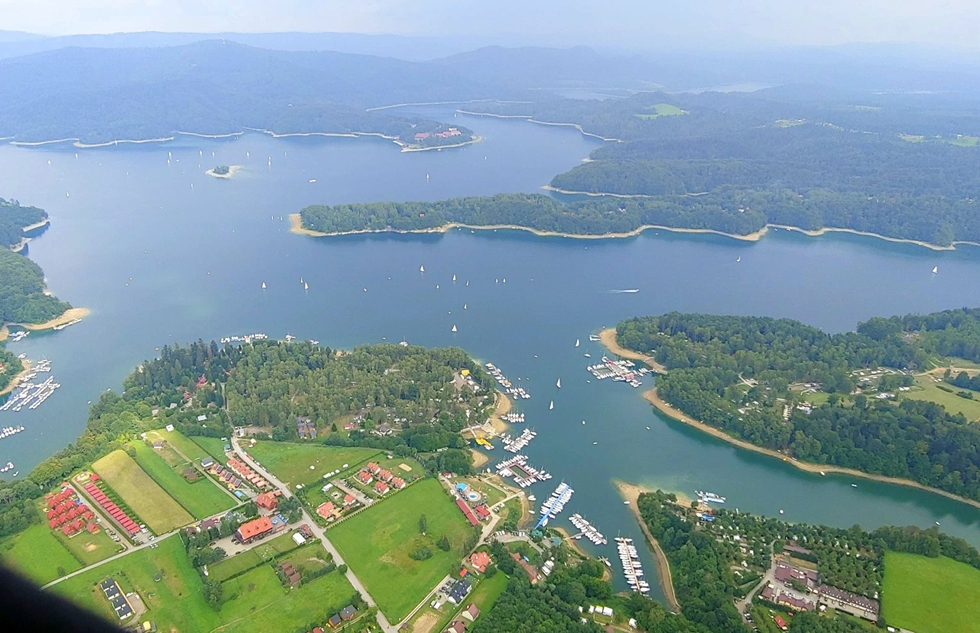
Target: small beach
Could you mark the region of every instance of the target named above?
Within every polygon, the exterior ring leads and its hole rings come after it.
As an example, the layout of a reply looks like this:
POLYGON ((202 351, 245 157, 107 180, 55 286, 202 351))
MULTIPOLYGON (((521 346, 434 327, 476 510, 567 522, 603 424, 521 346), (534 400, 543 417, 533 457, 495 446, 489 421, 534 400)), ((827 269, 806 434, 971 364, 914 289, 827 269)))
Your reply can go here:
POLYGON ((667 374, 667 369, 651 357, 647 356, 626 348, 621 347, 616 340, 616 328, 608 328, 600 331, 600 339, 604 346, 611 352, 623 358, 642 361, 648 365, 658 373, 663 374, 667 374))
POLYGON ((479 470, 488 463, 490 459, 487 455, 471 447, 470 451, 473 458, 473 467, 475 470, 479 470))
POLYGON ((59 316, 44 323, 34 324, 16 324, 26 329, 32 331, 40 331, 52 329, 55 327, 66 324, 76 319, 82 319, 90 315, 91 311, 87 308, 71 308, 59 316))
POLYGON ((21 378, 30 372, 31 366, 28 360, 25 359, 20 361, 23 366, 23 370, 13 377, 8 385, 4 389, 0 390, 0 396, 6 395, 14 390, 20 382, 21 378))

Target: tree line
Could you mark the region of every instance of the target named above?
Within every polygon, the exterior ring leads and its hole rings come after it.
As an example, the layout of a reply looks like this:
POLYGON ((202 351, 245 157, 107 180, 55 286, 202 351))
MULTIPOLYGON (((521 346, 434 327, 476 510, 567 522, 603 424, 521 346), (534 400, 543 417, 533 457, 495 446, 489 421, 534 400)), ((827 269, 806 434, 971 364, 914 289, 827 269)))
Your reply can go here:
POLYGON ((980 499, 980 430, 960 414, 951 414, 935 402, 896 398, 879 388, 880 397, 870 398, 863 393, 852 396, 861 382, 860 369, 894 368, 890 378, 897 384, 912 382, 909 373, 927 368, 935 354, 954 351, 975 354, 980 347, 980 317, 976 310, 952 310, 934 315, 873 319, 858 326, 857 332, 830 335, 794 320, 676 313, 627 320, 617 325, 617 338, 623 346, 651 355, 670 371, 656 381, 659 396, 693 418, 754 444, 783 452, 804 461, 853 468, 869 473, 903 478, 973 499, 980 499), (831 394, 820 406, 802 406, 807 388, 831 394))

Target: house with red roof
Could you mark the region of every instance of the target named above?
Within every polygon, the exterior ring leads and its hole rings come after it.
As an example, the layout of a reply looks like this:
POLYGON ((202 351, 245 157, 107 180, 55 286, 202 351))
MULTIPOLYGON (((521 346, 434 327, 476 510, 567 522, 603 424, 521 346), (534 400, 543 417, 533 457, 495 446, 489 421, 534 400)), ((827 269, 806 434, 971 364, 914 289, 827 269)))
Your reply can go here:
POLYGON ((356 498, 350 494, 346 494, 343 501, 343 505, 345 506, 349 506, 355 503, 356 502, 356 498))
POLYGON ((479 551, 470 556, 470 564, 478 573, 484 573, 488 565, 492 562, 491 558, 487 552, 479 551))
POLYGON ((369 472, 365 470, 362 470, 357 473, 356 477, 362 484, 366 485, 370 484, 373 480, 373 478, 369 472))
POLYGON ((278 504, 278 490, 274 493, 270 492, 265 492, 258 495, 255 501, 257 506, 262 509, 268 511, 274 511, 278 504))
POLYGON ((380 495, 386 494, 389 490, 389 486, 385 483, 381 481, 375 482, 374 488, 375 492, 380 495))
POLYGON ((328 501, 317 507, 316 511, 318 515, 325 519, 332 519, 337 511, 337 509, 334 503, 330 501, 328 501))
POLYGON ((372 474, 376 474, 380 472, 381 468, 379 464, 375 462, 369 462, 365 468, 372 474))
POLYGON ((406 482, 402 478, 398 477, 393 477, 390 482, 391 486, 397 489, 402 489, 406 486, 406 482))
POLYGON ((389 482, 393 478, 393 474, 389 471, 382 468, 377 474, 380 479, 385 482, 389 482))

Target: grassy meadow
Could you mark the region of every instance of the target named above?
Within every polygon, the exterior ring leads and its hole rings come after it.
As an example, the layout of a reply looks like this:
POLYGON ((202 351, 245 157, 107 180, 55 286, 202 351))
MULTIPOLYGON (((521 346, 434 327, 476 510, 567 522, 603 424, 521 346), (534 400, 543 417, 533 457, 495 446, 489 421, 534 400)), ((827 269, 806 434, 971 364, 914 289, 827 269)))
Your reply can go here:
POLYGON ((883 614, 888 624, 921 633, 971 633, 980 632, 980 603, 977 599, 980 594, 980 570, 945 557, 932 558, 912 554, 887 552, 884 561, 885 572, 882 593, 883 614))
POLYGON ((161 534, 192 522, 194 518, 182 507, 141 468, 128 454, 121 450, 116 450, 92 464, 92 468, 125 502, 145 523, 154 533, 161 534))

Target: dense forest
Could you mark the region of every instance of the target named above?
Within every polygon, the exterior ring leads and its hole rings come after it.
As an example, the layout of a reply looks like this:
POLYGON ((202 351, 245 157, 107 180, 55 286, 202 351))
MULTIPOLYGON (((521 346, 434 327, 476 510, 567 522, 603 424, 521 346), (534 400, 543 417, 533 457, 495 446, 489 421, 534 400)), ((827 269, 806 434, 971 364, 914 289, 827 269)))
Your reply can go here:
POLYGON ((405 231, 435 229, 453 223, 475 226, 507 225, 524 227, 539 231, 578 235, 599 235, 631 232, 645 225, 657 225, 675 228, 703 228, 741 234, 751 233, 765 226, 765 216, 759 213, 725 209, 714 197, 686 197, 679 200, 679 204, 670 204, 650 199, 617 200, 603 199, 588 200, 564 205, 552 197, 539 194, 499 194, 494 196, 457 198, 434 202, 386 202, 337 205, 333 206, 315 205, 304 208, 300 213, 305 228, 326 233, 341 233, 361 231, 405 231))
POLYGON ((29 324, 45 322, 62 314, 71 307, 68 303, 58 300, 56 297, 44 294, 44 275, 42 269, 27 257, 4 248, 0 248, 0 321, 29 324))
POLYGON ((487 89, 467 79, 464 74, 444 65, 330 52, 293 52, 264 50, 230 42, 206 41, 181 46, 134 49, 71 48, 0 61, 0 137, 9 136, 24 143, 77 137, 84 143, 98 143, 121 139, 167 138, 180 131, 209 134, 237 133, 249 129, 269 130, 280 134, 311 132, 336 133, 370 132, 398 137, 420 121, 364 108, 397 103, 467 99, 491 96, 487 89), (84 85, 73 80, 85 76, 84 85))
POLYGON ((980 131, 975 104, 954 103, 940 97, 863 96, 860 104, 848 103, 839 97, 783 88, 748 94, 709 93, 685 95, 642 93, 628 98, 599 101, 546 99, 530 104, 480 104, 481 112, 524 115, 540 121, 577 123, 587 132, 619 140, 592 151, 592 160, 555 177, 550 185, 565 191, 648 196, 648 204, 686 211, 686 228, 709 228, 743 234, 772 223, 808 229, 843 228, 947 246, 956 241, 980 241, 980 222, 975 193, 980 185, 980 131), (714 208, 753 215, 752 220, 735 229, 719 224, 714 208), (691 196, 708 198, 710 204, 692 207, 684 199, 691 196))
POLYGON ((896 398, 894 391, 912 384, 911 371, 928 369, 930 356, 960 354, 973 362, 980 358, 980 310, 962 308, 929 315, 874 319, 859 325, 856 332, 830 335, 794 320, 673 313, 624 321, 617 326, 618 341, 626 347, 650 354, 669 371, 657 380, 658 395, 691 417, 759 446, 781 451, 803 461, 853 468, 870 473, 903 478, 970 498, 980 500, 980 430, 959 414, 953 415, 930 401, 896 398), (806 390, 830 394, 822 405, 803 405, 806 390), (877 386, 860 371, 883 367, 877 386))
MULTIPOLYGON (((719 509, 711 522, 699 520, 691 509, 679 504, 675 495, 661 491, 640 494, 638 506, 642 519, 663 548, 671 566, 673 579, 683 615, 713 632, 745 632, 749 630, 734 606, 734 599, 744 597, 763 577, 758 572, 746 583, 741 582, 731 570, 742 566, 744 556, 739 545, 752 547, 754 552, 768 552, 748 566, 761 572, 771 564, 770 547, 778 553, 790 540, 809 550, 810 554, 799 554, 817 565, 821 583, 877 598, 883 576, 884 553, 889 550, 935 557, 942 555, 980 568, 980 553, 963 539, 949 536, 934 529, 883 527, 869 533, 856 526, 847 529, 787 523, 775 519, 719 509)), ((797 615, 791 619, 790 631, 865 631, 861 624, 839 618, 826 618, 812 613, 797 615)))
POLYGON ((17 356, 6 350, 4 346, 0 343, 0 391, 6 388, 11 382, 23 369, 23 365, 17 356))
POLYGON ((23 230, 24 228, 47 220, 48 216, 44 210, 30 206, 21 206, 17 200, 6 200, 0 197, 0 247, 5 248, 16 247, 25 236, 23 230))

